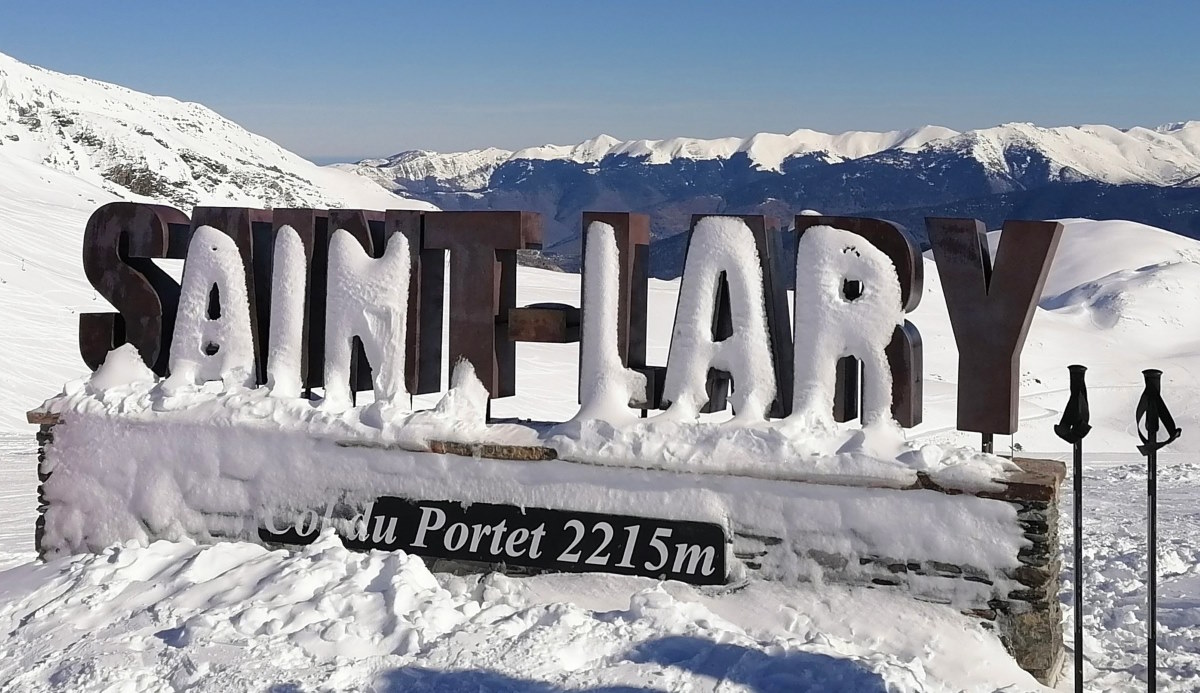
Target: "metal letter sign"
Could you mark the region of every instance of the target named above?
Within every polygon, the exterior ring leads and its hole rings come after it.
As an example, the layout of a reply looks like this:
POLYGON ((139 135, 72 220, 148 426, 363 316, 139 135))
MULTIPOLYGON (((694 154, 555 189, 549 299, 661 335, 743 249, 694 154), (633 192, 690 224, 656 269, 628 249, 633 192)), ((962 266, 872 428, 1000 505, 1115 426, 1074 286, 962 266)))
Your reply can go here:
POLYGON ((182 212, 166 206, 120 202, 103 206, 91 216, 84 231, 83 264, 86 276, 97 292, 117 309, 119 313, 85 313, 80 315, 79 343, 82 359, 93 370, 99 368, 110 350, 125 343, 134 344, 149 367, 163 374, 166 370, 180 286, 151 260, 156 258, 183 257, 183 252, 175 253, 171 241, 171 226, 187 227, 188 219, 182 212))
MULTIPOLYGON (((797 215, 794 219, 797 237, 813 226, 830 226, 846 230, 862 237, 887 255, 894 265, 899 280, 904 311, 909 313, 916 309, 922 297, 924 263, 917 245, 902 226, 884 220, 853 217, 797 215)), ((893 384, 892 415, 901 426, 910 428, 919 425, 922 419, 922 389, 923 355, 921 337, 916 327, 906 320, 902 326, 898 326, 886 351, 893 384)), ((859 361, 853 357, 845 357, 838 364, 834 419, 840 422, 856 420, 859 414, 859 361)))
POLYGON ((987 448, 993 434, 1012 434, 1018 429, 1019 356, 1064 227, 1056 222, 1030 221, 1005 221, 994 264, 991 259, 986 230, 982 222, 972 219, 928 218, 927 225, 959 354, 957 429, 982 433, 987 448))

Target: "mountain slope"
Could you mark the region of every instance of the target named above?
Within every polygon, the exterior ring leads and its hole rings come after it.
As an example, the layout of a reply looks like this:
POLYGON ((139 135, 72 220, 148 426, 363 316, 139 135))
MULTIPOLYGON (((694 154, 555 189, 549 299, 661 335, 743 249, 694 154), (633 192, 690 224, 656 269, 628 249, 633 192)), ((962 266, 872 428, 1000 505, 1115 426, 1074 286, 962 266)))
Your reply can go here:
POLYGON ((299 206, 429 207, 397 197, 345 172, 317 166, 265 139, 245 130, 200 104, 181 102, 171 98, 147 95, 119 86, 30 66, 0 53, 0 171, 13 168, 16 159, 37 163, 53 170, 68 173, 90 185, 126 199, 152 199, 187 209, 197 204, 299 206))

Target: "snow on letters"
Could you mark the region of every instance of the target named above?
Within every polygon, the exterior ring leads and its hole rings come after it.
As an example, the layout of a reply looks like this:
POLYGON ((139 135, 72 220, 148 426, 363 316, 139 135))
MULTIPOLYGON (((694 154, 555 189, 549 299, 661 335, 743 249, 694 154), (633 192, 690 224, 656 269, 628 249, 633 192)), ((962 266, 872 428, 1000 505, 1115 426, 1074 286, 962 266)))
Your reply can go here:
POLYGON ((254 385, 254 352, 244 267, 237 245, 231 237, 211 226, 201 226, 192 237, 187 253, 170 355, 170 376, 164 384, 169 388, 218 380, 234 385, 254 385))
POLYGON ((797 247, 792 416, 782 421, 767 421, 778 386, 767 313, 767 282, 753 230, 737 217, 704 217, 695 224, 682 277, 666 367, 623 363, 618 340, 623 276, 618 227, 600 221, 587 226, 579 372, 579 406, 570 422, 492 421, 488 393, 469 361, 457 362, 440 402, 422 396, 414 414, 405 384, 410 280, 414 269, 408 236, 392 232, 381 257, 370 257, 357 238, 340 228, 329 239, 326 285, 308 286, 308 251, 293 227, 281 225, 274 239, 265 379, 268 386, 257 392, 254 349, 244 261, 232 237, 207 225, 196 230, 189 246, 170 354, 170 377, 160 382, 147 368, 133 368, 139 357, 128 345, 115 352, 90 381, 78 381, 45 405, 48 411, 165 421, 219 419, 257 426, 266 421, 283 431, 425 451, 431 441, 549 447, 561 459, 604 465, 643 466, 657 470, 702 471, 805 480, 867 476, 911 483, 916 473, 962 476, 985 485, 1008 468, 998 457, 911 444, 891 422, 892 377, 885 351, 904 315, 900 280, 891 259, 863 236, 828 226, 815 226, 803 232, 797 247), (863 429, 833 424, 837 360, 852 355, 863 363, 863 429), (324 358, 310 364, 325 380, 306 398, 301 387, 307 296, 326 295, 324 335, 324 358), (734 417, 729 423, 699 416, 708 399, 707 380, 714 369, 731 377, 734 417), (356 407, 349 381, 355 338, 361 341, 373 376, 374 402, 356 407), (726 298, 733 331, 724 339, 714 337, 714 314, 726 298), (634 419, 630 402, 667 403, 667 411, 652 418, 634 419))
POLYGON ((602 222, 594 222, 588 226, 585 259, 583 314, 580 365, 580 410, 574 419, 601 419, 612 422, 631 419, 630 400, 638 396, 645 397, 646 378, 643 374, 623 367, 618 348, 618 289, 619 259, 614 227, 602 222))
POLYGON ((353 339, 359 337, 372 368, 375 400, 378 405, 390 405, 407 396, 404 375, 410 258, 407 238, 398 233, 389 236, 383 258, 370 258, 357 240, 347 231, 339 229, 330 241, 325 348, 325 409, 342 410, 353 405, 349 381, 353 339))
POLYGON ((267 366, 267 384, 273 397, 299 398, 301 391, 301 359, 306 291, 306 259, 304 246, 299 236, 291 226, 284 225, 279 230, 275 238, 271 302, 269 347, 267 366))
POLYGON ((827 226, 816 226, 807 230, 798 242, 794 319, 795 369, 793 413, 790 420, 807 426, 831 427, 837 362, 841 357, 854 356, 863 364, 863 422, 869 424, 889 420, 892 382, 885 350, 896 328, 904 319, 900 285, 894 266, 886 255, 860 236, 847 231, 827 226), (854 296, 847 290, 855 286, 854 296))
POLYGON ((709 369, 725 370, 733 376, 734 388, 730 398, 737 418, 746 421, 764 420, 775 393, 776 384, 765 314, 763 280, 758 253, 751 230, 741 219, 708 216, 696 224, 690 242, 682 279, 664 386, 664 398, 672 404, 662 417, 673 420, 694 419, 707 400, 706 381, 709 369), (713 340, 712 323, 722 272, 727 280, 734 334, 719 342, 713 340))

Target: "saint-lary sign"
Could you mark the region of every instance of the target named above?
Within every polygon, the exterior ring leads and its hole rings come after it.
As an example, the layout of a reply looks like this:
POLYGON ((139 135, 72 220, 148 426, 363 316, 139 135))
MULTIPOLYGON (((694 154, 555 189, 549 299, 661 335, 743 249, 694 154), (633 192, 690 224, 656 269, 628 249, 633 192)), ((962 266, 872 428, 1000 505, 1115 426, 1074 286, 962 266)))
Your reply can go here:
MULTIPOLYGON (((867 218, 798 216, 789 231, 765 216, 696 216, 692 222, 665 364, 647 360, 649 218, 631 213, 584 213, 581 292, 574 304, 518 305, 517 253, 541 243, 539 216, 530 213, 198 208, 191 214, 148 204, 114 203, 97 209, 86 226, 83 260, 88 279, 117 312, 80 315, 80 353, 99 377, 73 384, 29 417, 41 430, 38 548, 45 557, 99 550, 116 542, 192 539, 305 544, 330 528, 348 548, 403 551, 467 568, 611 572, 713 585, 754 576, 791 583, 811 579, 895 589, 990 620, 1023 667, 1051 683, 1062 651, 1055 535, 1060 466, 1016 459, 1001 472, 993 459, 978 455, 982 476, 917 470, 899 458, 871 460, 866 448, 842 452, 846 440, 895 439, 884 426, 916 426, 921 420, 922 338, 908 317, 922 299, 924 261, 913 238, 893 223, 867 218), (515 395, 518 342, 579 342, 578 413, 565 424, 485 426, 487 399, 515 395), (412 395, 438 392, 450 388, 431 412, 412 412, 412 395), (154 263, 165 258, 185 260, 179 283, 154 263), (729 409, 733 418, 713 425, 699 414, 729 409), (837 444, 833 455, 805 452, 813 442, 837 444), (369 390, 374 401, 356 407, 355 393, 369 390), (850 436, 837 422, 862 421, 850 436), (727 459, 745 451, 753 466, 727 459), (929 526, 931 502, 941 521, 929 526), (159 379, 137 366, 138 354, 159 379)), ((929 219, 926 227, 959 353, 958 428, 991 436, 1016 430, 1019 355, 1063 228, 1055 222, 1007 221, 997 245, 974 219, 929 219)))
MULTIPOLYGON (((376 401, 388 402, 441 389, 443 363, 468 359, 492 398, 515 395, 516 342, 581 342, 580 412, 602 417, 616 406, 673 411, 685 418, 731 406, 740 421, 795 417, 809 421, 893 418, 907 428, 921 422, 922 340, 916 327, 903 318, 922 300, 923 261, 913 238, 894 223, 868 218, 796 216, 793 232, 762 216, 696 216, 693 221, 668 359, 662 366, 645 360, 649 218, 631 213, 585 213, 582 305, 517 305, 517 251, 541 247, 540 216, 525 212, 448 212, 288 209, 195 208, 191 218, 170 207, 124 202, 105 205, 92 215, 85 231, 83 258, 88 280, 119 312, 80 315, 80 348, 84 361, 95 370, 113 347, 129 342, 168 384, 223 379, 271 387, 274 395, 321 397, 323 407, 348 408, 357 391, 373 389, 376 401), (164 258, 185 259, 182 286, 152 262, 164 258), (786 287, 789 267, 795 270, 794 324, 790 324, 786 287), (449 341, 442 344, 442 315, 449 301, 449 341), (786 255, 788 233, 797 234, 795 255, 786 255)), ((959 352, 959 429, 1002 435, 1016 431, 1019 355, 1062 228, 1056 222, 1007 221, 994 260, 981 221, 930 218, 927 226, 959 352)))
MULTIPOLYGON (((96 210, 86 227, 83 260, 88 279, 119 312, 80 315, 80 353, 93 370, 119 345, 133 344, 169 394, 218 380, 235 387, 267 387, 273 397, 305 398, 334 413, 354 407, 356 391, 373 390, 375 408, 407 409, 411 396, 440 390, 443 364, 469 360, 491 399, 514 395, 516 342, 580 342, 579 419, 629 420, 634 409, 664 411, 665 420, 683 422, 732 406, 735 426, 783 418, 792 430, 828 431, 835 420, 915 426, 921 421, 922 340, 916 327, 904 318, 922 299, 923 259, 907 232, 886 220, 798 215, 792 232, 761 216, 696 216, 691 229, 666 365, 646 361, 648 217, 629 213, 586 213, 583 218, 583 277, 580 304, 517 305, 517 251, 540 247, 540 218, 532 213, 196 208, 190 219, 178 210, 149 204, 113 203, 96 210), (184 258, 182 282, 178 284, 153 261, 184 258), (787 269, 794 269, 794 306, 787 307, 787 269), (442 344, 445 301, 449 301, 449 345, 442 344)), ((714 584, 725 581, 729 538, 720 524, 577 512, 573 510, 379 495, 339 504, 343 541, 356 548, 399 549, 422 555, 559 570, 604 570, 714 584)), ((973 220, 929 219, 928 228, 959 350, 959 428, 985 434, 1012 433, 1017 424, 1018 357, 1062 227, 1054 222, 1008 222, 993 263, 983 225, 973 220)), ((314 538, 320 516, 310 507, 282 520, 268 515, 257 524, 260 541, 304 544, 314 538)))

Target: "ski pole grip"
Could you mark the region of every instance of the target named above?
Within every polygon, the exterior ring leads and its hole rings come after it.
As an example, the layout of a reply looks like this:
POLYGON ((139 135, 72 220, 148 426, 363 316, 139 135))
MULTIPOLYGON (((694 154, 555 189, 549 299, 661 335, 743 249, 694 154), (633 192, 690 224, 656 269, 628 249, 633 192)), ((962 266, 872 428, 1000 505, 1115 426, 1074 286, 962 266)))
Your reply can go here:
POLYGON ((1086 390, 1085 378, 1086 366, 1077 364, 1068 366, 1069 374, 1070 391, 1072 396, 1076 395, 1086 390))
MULTIPOLYGON (((1146 402, 1146 428, 1148 433, 1157 432, 1159 428, 1159 409, 1158 405, 1161 395, 1161 385, 1162 371, 1157 369, 1145 369, 1143 373, 1145 381, 1145 391, 1143 396, 1146 402)), ((1150 434, 1150 440, 1154 441, 1154 436, 1150 434)))
POLYGON ((1089 422, 1090 417, 1086 390, 1085 375, 1087 369, 1084 365, 1068 365, 1069 373, 1070 395, 1061 420, 1054 428, 1055 434, 1067 442, 1073 444, 1077 443, 1083 439, 1091 429, 1089 422))
POLYGON ((1144 420, 1145 434, 1139 426, 1138 434, 1143 444, 1138 449, 1142 454, 1147 455, 1171 443, 1181 435, 1181 429, 1177 427, 1170 413, 1161 399, 1161 381, 1162 371, 1155 369, 1143 370, 1146 386, 1137 408, 1135 420, 1140 424, 1144 420), (1157 435, 1160 430, 1160 423, 1169 437, 1164 441, 1157 441, 1157 435))

